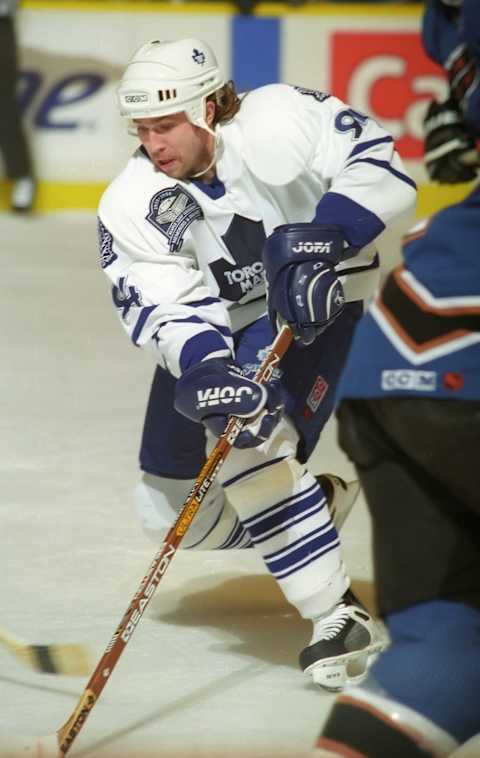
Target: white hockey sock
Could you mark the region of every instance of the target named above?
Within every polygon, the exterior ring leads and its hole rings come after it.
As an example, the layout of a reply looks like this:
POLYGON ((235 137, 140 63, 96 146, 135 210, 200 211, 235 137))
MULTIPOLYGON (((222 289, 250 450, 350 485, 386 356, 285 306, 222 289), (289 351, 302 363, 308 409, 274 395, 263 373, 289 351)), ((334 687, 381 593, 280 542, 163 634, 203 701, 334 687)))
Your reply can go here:
POLYGON ((261 552, 268 569, 278 582, 287 599, 294 605, 305 618, 313 618, 329 610, 343 595, 349 584, 341 559, 338 535, 330 517, 325 496, 314 477, 294 460, 287 458, 249 472, 225 485, 228 498, 237 512, 243 525, 249 532, 254 544, 261 552))

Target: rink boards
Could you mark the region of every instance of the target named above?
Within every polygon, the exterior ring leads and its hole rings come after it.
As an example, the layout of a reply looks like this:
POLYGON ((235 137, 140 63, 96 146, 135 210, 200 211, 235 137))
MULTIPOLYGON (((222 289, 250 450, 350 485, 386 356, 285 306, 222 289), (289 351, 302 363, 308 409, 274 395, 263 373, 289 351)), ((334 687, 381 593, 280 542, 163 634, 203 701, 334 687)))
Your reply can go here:
MULTIPOLYGON (((168 5, 146 2, 49 2, 26 0, 17 20, 21 59, 20 98, 40 182, 39 208, 46 210, 61 208, 94 208, 105 185, 117 174, 136 145, 116 111, 115 90, 126 62, 140 44, 151 38, 200 37, 214 46, 226 78, 233 78, 242 91, 276 80, 333 93, 358 110, 370 114, 391 131, 412 176, 420 185, 419 216, 463 196, 466 188, 433 188, 427 184, 422 161, 422 118, 431 96, 442 98, 446 90, 442 71, 426 57, 420 42, 421 7, 402 5, 307 5, 298 7, 261 3, 252 17, 235 14, 233 5, 178 3, 168 5)), ((0 205, 6 204, 6 188, 3 184, 0 205)))

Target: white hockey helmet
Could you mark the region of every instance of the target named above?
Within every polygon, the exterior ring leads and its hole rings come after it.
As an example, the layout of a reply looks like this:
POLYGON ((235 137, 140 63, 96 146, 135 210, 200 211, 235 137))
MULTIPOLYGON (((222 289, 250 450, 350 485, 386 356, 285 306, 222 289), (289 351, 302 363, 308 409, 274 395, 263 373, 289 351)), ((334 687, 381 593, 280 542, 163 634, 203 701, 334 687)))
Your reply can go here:
POLYGON ((117 92, 120 114, 128 119, 157 117, 185 112, 191 123, 211 131, 205 120, 205 99, 222 86, 224 81, 215 56, 209 45, 199 39, 188 38, 175 41, 151 40, 138 49, 125 70, 117 92))

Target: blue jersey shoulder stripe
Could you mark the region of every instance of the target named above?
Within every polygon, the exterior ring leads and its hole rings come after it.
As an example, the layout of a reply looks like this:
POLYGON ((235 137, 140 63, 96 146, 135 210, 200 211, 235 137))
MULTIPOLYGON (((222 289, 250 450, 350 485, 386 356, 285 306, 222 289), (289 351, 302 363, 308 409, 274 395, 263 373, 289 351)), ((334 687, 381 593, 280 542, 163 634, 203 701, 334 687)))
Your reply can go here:
MULTIPOLYGON (((172 319, 167 323, 186 323, 203 324, 211 327, 212 325, 197 316, 190 316, 192 317, 180 318, 176 318, 172 319)), ((232 337, 232 333, 229 327, 218 325, 214 325, 214 328, 224 336, 227 337, 232 337)))
POLYGON ((196 307, 200 307, 207 306, 212 304, 221 302, 220 298, 214 297, 207 297, 203 299, 198 301, 193 301, 185 304, 192 308, 196 307))
POLYGON ((393 137, 389 136, 379 138, 360 143, 355 146, 351 152, 347 159, 348 160, 353 157, 376 145, 388 143, 393 143, 393 137))
POLYGON ((377 159, 371 158, 359 158, 349 164, 352 165, 358 163, 368 163, 370 164, 386 170, 400 180, 410 185, 413 189, 417 189, 416 183, 408 176, 394 168, 392 166, 389 162, 377 159))

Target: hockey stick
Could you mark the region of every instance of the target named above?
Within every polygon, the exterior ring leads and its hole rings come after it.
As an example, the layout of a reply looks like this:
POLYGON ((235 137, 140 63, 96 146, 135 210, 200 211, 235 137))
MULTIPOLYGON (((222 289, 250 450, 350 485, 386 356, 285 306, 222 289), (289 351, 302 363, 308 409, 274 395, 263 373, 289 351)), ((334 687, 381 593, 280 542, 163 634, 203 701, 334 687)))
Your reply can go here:
POLYGON ((37 672, 75 676, 86 676, 90 670, 90 664, 85 646, 78 644, 50 644, 46 645, 30 644, 21 639, 17 638, 5 629, 0 626, 0 643, 22 663, 37 672))
MULTIPOLYGON (((83 726, 111 675, 125 647, 131 638, 161 579, 165 573, 202 502, 239 434, 248 423, 248 419, 231 416, 225 430, 208 457, 196 480, 191 492, 187 498, 175 523, 168 533, 162 548, 156 555, 114 634, 88 682, 72 714, 56 734, 59 756, 66 755, 83 726)), ((275 369, 291 344, 293 337, 290 327, 283 325, 254 378, 258 383, 265 384, 270 380, 275 369)), ((44 744, 50 748, 53 740, 51 736, 39 740, 36 745, 44 744)))

